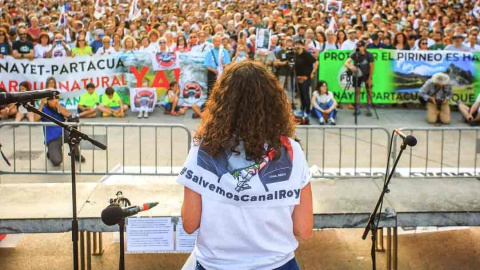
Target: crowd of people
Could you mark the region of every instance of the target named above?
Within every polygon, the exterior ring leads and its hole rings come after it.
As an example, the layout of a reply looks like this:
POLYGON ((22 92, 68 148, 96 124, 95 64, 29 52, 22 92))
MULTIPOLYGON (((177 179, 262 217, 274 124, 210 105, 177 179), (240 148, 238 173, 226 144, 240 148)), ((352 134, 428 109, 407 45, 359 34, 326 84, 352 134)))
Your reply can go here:
MULTIPOLYGON (((62 1, 40 0, 5 0, 0 3, 0 58, 9 57, 20 59, 71 57, 133 51, 144 51, 152 53, 171 52, 205 52, 206 56, 204 65, 208 76, 209 93, 218 76, 229 63, 250 60, 259 61, 277 76, 281 85, 288 89, 295 88, 300 98, 300 108, 305 115, 319 116, 319 124, 335 124, 335 99, 328 91, 321 88, 328 86, 316 80, 319 67, 316 60, 322 51, 339 49, 354 50, 359 46, 366 49, 405 50, 431 50, 476 51, 480 49, 479 29, 480 17, 480 1, 466 0, 422 0, 400 1, 360 0, 342 1, 341 7, 329 5, 330 1, 311 0, 307 1, 227 0, 214 1, 188 0, 183 1, 159 0, 72 0, 62 1), (272 35, 269 50, 258 50, 256 44, 256 29, 269 29, 272 35), (292 53, 297 55, 292 66, 289 58, 292 53), (290 82, 291 75, 295 74, 295 83, 290 82), (294 65, 295 73, 291 72, 294 65)), ((114 109, 104 109, 94 110, 80 103, 78 114, 82 117, 95 117, 98 111, 104 116, 124 116, 126 107, 113 101, 114 109)), ((167 107, 173 115, 182 114, 174 91, 170 91, 167 99, 175 101, 167 107)), ((355 83, 358 92, 363 82, 370 94, 371 77, 366 66, 363 74, 368 75, 355 83)), ((13 114, 13 110, 3 114, 13 115, 18 121, 24 117, 34 119, 23 110, 13 114)), ((194 106, 195 116, 200 117, 203 106, 194 106)), ((371 99, 369 97, 366 116, 370 116, 371 99)), ((96 100, 81 97, 84 102, 91 103, 96 100)), ((355 113, 360 115, 360 110, 356 107, 355 113)))

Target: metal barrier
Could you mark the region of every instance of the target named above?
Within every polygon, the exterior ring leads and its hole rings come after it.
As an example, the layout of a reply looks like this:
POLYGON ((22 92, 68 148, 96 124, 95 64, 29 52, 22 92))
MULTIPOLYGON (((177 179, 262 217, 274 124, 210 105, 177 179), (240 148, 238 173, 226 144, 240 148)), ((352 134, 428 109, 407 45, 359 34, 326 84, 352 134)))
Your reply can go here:
POLYGON ((388 130, 384 128, 375 126, 299 126, 297 129, 297 135, 304 150, 309 166, 313 167, 313 177, 341 178, 364 177, 375 177, 383 176, 386 170, 388 154, 388 146, 390 138, 390 134, 388 130))
MULTIPOLYGON (((417 139, 418 143, 414 148, 407 147, 404 157, 399 163, 397 172, 402 176, 413 177, 431 178, 446 177, 480 177, 479 163, 477 158, 480 153, 480 140, 479 135, 480 127, 428 127, 414 128, 406 127, 402 129, 405 134, 413 134, 417 139)), ((396 155, 396 151, 401 142, 396 136, 394 142, 394 155, 396 155)))
MULTIPOLYGON (((87 162, 77 165, 78 174, 109 175, 119 174, 134 175, 138 174, 147 175, 176 175, 183 164, 191 146, 192 137, 190 132, 184 125, 130 123, 126 124, 118 123, 79 123, 78 128, 83 132, 107 145, 107 150, 103 151, 93 146, 88 142, 82 141, 80 148, 80 154, 84 156, 87 162)), ((0 174, 70 174, 70 165, 67 144, 63 144, 63 163, 58 167, 53 166, 47 159, 47 149, 44 143, 43 127, 55 125, 51 123, 15 123, 10 122, 0 124, 0 141, 3 145, 3 150, 13 166, 9 167, 0 160, 0 174)))

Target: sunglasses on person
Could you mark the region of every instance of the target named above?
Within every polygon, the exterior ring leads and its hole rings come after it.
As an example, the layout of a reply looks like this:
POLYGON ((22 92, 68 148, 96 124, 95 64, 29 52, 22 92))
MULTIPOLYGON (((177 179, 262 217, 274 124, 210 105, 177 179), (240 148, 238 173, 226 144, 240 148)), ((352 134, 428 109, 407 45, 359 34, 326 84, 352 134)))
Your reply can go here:
POLYGON ((82 39, 78 39, 79 42, 84 42, 86 40, 82 39))
POLYGON ((166 44, 166 42, 162 42, 164 41, 160 42, 158 43, 160 44, 166 44))
POLYGON ((421 43, 421 45, 427 45, 427 43, 421 43))

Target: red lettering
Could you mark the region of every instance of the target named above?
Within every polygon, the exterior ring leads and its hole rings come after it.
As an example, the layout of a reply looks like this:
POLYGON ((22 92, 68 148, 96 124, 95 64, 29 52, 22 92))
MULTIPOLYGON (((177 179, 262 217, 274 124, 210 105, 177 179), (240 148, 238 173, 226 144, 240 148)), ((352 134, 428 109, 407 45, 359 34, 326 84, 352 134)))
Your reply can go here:
POLYGON ((85 79, 81 79, 81 80, 83 84, 83 88, 86 89, 86 85, 87 85, 88 78, 83 78, 85 79))
POLYGON ((180 68, 175 69, 172 71, 174 71, 174 75, 176 82, 179 82, 180 70, 180 68))
POLYGON ((109 85, 109 77, 102 77, 102 88, 107 88, 109 85))
POLYGON ((74 81, 72 86, 71 91, 76 90, 81 90, 80 86, 77 81, 74 81))
POLYGON ((119 85, 119 86, 121 85, 119 80, 117 76, 114 76, 112 82, 111 86, 119 85))
POLYGON ((127 84, 125 80, 124 74, 121 74, 121 77, 122 85, 126 86, 127 84))
POLYGON ((157 73, 151 86, 157 88, 162 87, 168 90, 169 84, 168 80, 163 71, 157 71, 157 73))
POLYGON ((0 81, 0 87, 4 89, 8 89, 5 87, 4 81, 0 81))
MULTIPOLYGON (((138 87, 142 87, 142 83, 143 79, 148 71, 150 69, 147 67, 143 67, 140 73, 138 71, 135 66, 131 66, 130 69, 130 70, 135 77, 136 79, 137 84, 135 85, 138 87)), ((122 80, 123 82, 123 79, 122 80)))
POLYGON ((63 90, 61 89, 68 91, 70 91, 69 88, 70 90, 69 85, 69 81, 61 82, 63 81, 58 81, 58 90, 63 90))
POLYGON ((16 81, 9 81, 9 85, 8 89, 10 90, 8 90, 9 92, 16 91, 17 91, 17 86, 20 84, 16 81))

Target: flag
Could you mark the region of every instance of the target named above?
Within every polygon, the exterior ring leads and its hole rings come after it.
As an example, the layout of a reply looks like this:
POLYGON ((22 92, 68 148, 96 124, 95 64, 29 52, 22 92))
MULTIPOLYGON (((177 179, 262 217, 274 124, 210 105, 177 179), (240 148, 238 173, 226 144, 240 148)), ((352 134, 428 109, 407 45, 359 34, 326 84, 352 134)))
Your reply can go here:
POLYGON ((140 16, 141 12, 141 11, 138 7, 138 0, 133 0, 131 5, 130 7, 129 16, 129 20, 132 21, 136 19, 136 17, 140 16))
POLYGON ((57 23, 57 25, 62 25, 66 27, 67 23, 67 17, 65 9, 65 5, 64 5, 60 7, 60 14, 59 19, 57 23))
POLYGON ((334 17, 332 16, 327 29, 337 30, 338 27, 336 21, 334 17))
POLYGON ((96 0, 94 11, 94 16, 97 20, 101 18, 104 15, 105 11, 105 7, 103 1, 104 0, 96 0))

